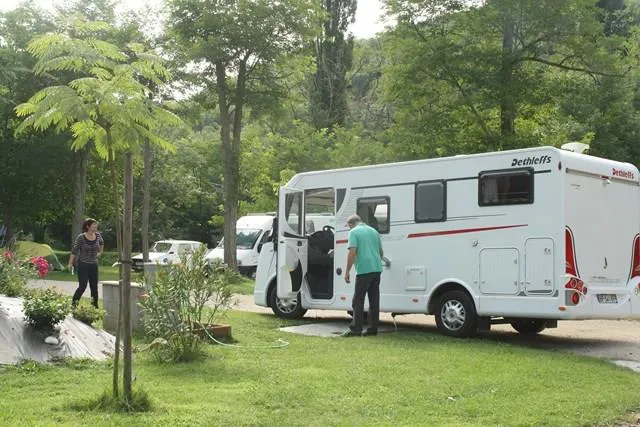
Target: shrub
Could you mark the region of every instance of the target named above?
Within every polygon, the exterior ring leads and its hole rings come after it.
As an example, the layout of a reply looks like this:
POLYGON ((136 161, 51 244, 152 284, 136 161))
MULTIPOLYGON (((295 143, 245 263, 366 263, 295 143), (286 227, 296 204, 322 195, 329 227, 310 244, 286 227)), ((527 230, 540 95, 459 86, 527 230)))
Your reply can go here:
POLYGON ((81 303, 73 309, 72 313, 74 318, 86 324, 91 326, 95 322, 102 319, 104 317, 105 311, 88 304, 83 304, 81 303))
POLYGON ((23 307, 26 321, 38 330, 49 332, 53 331, 54 327, 66 317, 71 311, 71 304, 68 298, 61 295, 50 289, 44 290, 32 290, 27 293, 24 300, 23 307))
POLYGON ((4 294, 10 297, 16 297, 25 293, 27 280, 33 278, 39 277, 41 278, 45 277, 49 269, 49 265, 43 257, 33 257, 30 259, 20 259, 12 251, 5 251, 0 258, 0 294, 4 294))
POLYGON ((148 337, 161 340, 165 345, 150 346, 150 350, 161 360, 182 361, 192 361, 200 355, 199 347, 201 343, 198 333, 202 325, 214 323, 217 317, 231 307, 232 295, 230 282, 231 272, 225 265, 219 264, 212 268, 204 257, 205 248, 203 247, 188 255, 183 253, 180 264, 171 264, 158 271, 152 286, 146 284, 146 296, 140 304, 143 308, 145 330, 148 337))

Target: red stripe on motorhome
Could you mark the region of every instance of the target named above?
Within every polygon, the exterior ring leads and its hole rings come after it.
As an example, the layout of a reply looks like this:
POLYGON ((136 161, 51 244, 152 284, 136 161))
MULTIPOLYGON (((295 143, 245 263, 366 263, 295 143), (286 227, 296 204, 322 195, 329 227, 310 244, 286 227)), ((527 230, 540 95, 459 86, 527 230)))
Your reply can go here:
POLYGON ((514 228, 525 227, 529 224, 521 224, 517 225, 499 226, 493 227, 489 227, 473 228, 452 230, 436 231, 432 232, 416 233, 409 234, 407 238, 412 238, 427 237, 447 235, 469 233, 477 232, 498 230, 503 229, 509 229, 514 228))
MULTIPOLYGON (((436 236, 459 234, 468 233, 506 229, 517 228, 521 227, 525 227, 529 224, 521 224, 517 225, 499 226, 492 227, 470 228, 466 229, 448 230, 431 232, 417 233, 408 234, 407 238, 431 237, 436 236)), ((337 240, 335 244, 345 244, 349 241, 345 239, 346 240, 337 240)))

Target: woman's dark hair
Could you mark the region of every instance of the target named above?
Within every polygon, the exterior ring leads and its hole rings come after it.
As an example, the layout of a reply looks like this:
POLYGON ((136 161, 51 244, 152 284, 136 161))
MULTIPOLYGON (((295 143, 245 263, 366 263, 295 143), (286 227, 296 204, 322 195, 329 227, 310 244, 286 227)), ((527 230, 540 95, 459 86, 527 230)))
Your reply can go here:
POLYGON ((88 231, 89 227, 95 223, 97 223, 98 222, 94 219, 92 218, 88 218, 83 222, 82 227, 83 232, 84 232, 88 231))

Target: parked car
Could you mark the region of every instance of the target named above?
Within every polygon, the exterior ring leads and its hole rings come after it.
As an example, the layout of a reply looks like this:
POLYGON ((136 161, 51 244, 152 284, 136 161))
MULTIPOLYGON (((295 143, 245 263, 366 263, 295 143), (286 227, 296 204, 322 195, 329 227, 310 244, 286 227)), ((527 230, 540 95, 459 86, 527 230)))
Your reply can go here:
MULTIPOLYGON (((149 252, 149 262, 164 264, 175 263, 179 263, 181 254, 192 252, 205 244, 197 241, 179 240, 161 240, 154 243, 149 252)), ((144 264, 142 252, 132 257, 132 269, 135 271, 142 271, 144 264)))

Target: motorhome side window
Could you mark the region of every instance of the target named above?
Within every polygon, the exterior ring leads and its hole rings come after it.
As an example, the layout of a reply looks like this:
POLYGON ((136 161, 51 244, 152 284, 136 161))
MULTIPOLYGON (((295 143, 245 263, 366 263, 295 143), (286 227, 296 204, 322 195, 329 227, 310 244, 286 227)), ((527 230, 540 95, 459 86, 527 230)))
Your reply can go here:
POLYGON ((415 193, 415 222, 434 222, 446 220, 446 183, 443 181, 425 182, 416 184, 415 193))
POLYGON ((390 227, 390 219, 389 215, 390 211, 390 199, 387 197, 380 197, 376 198, 366 198, 358 199, 357 204, 357 213, 361 218, 363 222, 372 227, 382 234, 389 233, 390 227))
POLYGON ((302 234, 301 223, 302 197, 302 193, 297 192, 295 193, 290 193, 286 194, 285 199, 285 217, 286 221, 289 226, 296 234, 300 235, 302 234))
POLYGON ((526 169, 503 171, 492 171, 482 172, 479 176, 479 190, 478 194, 479 198, 478 202, 480 206, 512 205, 517 204, 529 204, 533 203, 534 197, 534 175, 532 169, 528 168, 526 169))
POLYGON ((312 234, 317 231, 321 230, 325 224, 333 221, 335 210, 335 190, 332 188, 323 188, 319 189, 314 189, 306 190, 304 199, 305 207, 305 225, 304 230, 306 235, 312 234))

